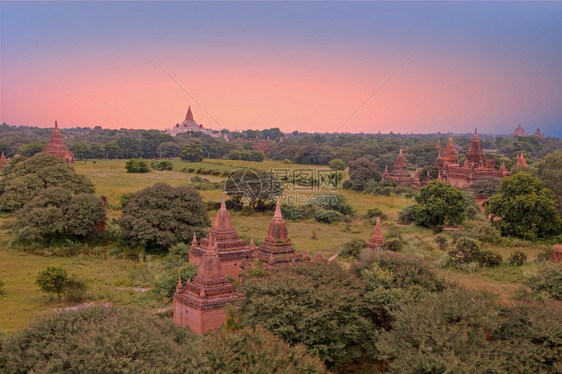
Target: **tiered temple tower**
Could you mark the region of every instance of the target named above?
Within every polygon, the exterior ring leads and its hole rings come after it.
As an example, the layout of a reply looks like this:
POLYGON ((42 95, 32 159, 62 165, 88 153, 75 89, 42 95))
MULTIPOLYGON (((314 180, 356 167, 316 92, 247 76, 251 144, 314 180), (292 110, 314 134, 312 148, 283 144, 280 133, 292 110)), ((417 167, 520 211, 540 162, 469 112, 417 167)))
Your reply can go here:
POLYGON ((267 268, 271 268, 279 264, 300 261, 303 259, 301 255, 296 254, 288 235, 287 226, 282 216, 280 206, 280 202, 278 199, 274 216, 269 226, 268 233, 261 246, 257 248, 256 255, 257 259, 264 264, 267 268))
POLYGON ((402 149, 400 149, 399 153, 395 162, 392 172, 388 173, 388 170, 385 166, 385 170, 383 174, 383 179, 390 179, 394 181, 401 186, 407 186, 416 189, 420 188, 419 177, 416 183, 416 178, 411 176, 407 169, 407 162, 403 155, 402 149))
POLYGON ((225 305, 233 302, 243 296, 234 292, 234 287, 221 272, 221 262, 211 235, 208 236, 206 250, 199 264, 197 275, 183 286, 179 278, 173 300, 173 322, 181 327, 189 326, 195 334, 203 334, 221 327, 224 323, 226 318, 223 310, 225 305))
POLYGON ((372 235, 369 241, 366 246, 371 249, 379 248, 383 245, 385 241, 382 235, 382 230, 379 217, 377 217, 376 223, 374 227, 372 235))
POLYGON ((55 121, 55 126, 51 136, 47 145, 43 152, 44 153, 48 153, 56 156, 62 160, 67 164, 74 163, 74 155, 65 145, 62 137, 59 131, 57 121, 55 121))
MULTIPOLYGON (((252 251, 249 247, 239 236, 233 226, 231 218, 227 210, 223 194, 220 210, 217 213, 211 230, 209 236, 216 245, 222 271, 225 276, 230 276, 237 281, 241 270, 240 265, 242 261, 252 256, 252 251)), ((189 262, 196 265, 199 265, 209 245, 209 238, 202 238, 198 244, 194 233, 194 235, 189 253, 189 262)))
POLYGON ((5 156, 5 155, 3 151, 0 157, 0 171, 1 171, 7 166, 8 162, 5 156))
POLYGON ((528 167, 528 165, 522 151, 520 155, 518 153, 517 157, 516 166, 519 167, 528 167))

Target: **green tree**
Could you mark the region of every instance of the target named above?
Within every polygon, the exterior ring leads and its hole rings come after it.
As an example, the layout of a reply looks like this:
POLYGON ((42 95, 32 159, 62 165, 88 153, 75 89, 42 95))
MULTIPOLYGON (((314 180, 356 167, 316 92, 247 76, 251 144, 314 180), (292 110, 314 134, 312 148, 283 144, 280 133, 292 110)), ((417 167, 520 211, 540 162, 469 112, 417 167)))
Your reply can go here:
POLYGON ((419 193, 415 196, 416 204, 411 208, 411 213, 417 225, 429 227, 433 227, 445 224, 451 225, 463 223, 464 217, 464 198, 462 193, 459 189, 442 182, 433 180, 426 186, 420 188, 419 193))
POLYGON ((499 188, 500 183, 501 179, 496 177, 484 177, 477 180, 470 185, 470 189, 476 196, 480 195, 484 195, 489 196, 497 192, 499 188))
POLYGON ((123 153, 121 149, 117 143, 115 142, 109 142, 105 144, 104 149, 105 154, 108 159, 118 159, 122 157, 123 153))
POLYGON ((364 157, 349 162, 349 177, 352 184, 351 188, 358 191, 362 191, 365 185, 368 181, 372 179, 376 182, 380 181, 382 176, 377 167, 375 163, 364 157))
POLYGON ((119 222, 121 230, 121 237, 133 246, 142 246, 149 249, 166 249, 180 241, 190 240, 195 232, 202 235, 210 224, 207 213, 207 209, 198 192, 192 188, 184 186, 176 187, 161 183, 157 183, 152 186, 139 191, 129 198, 119 222))
POLYGON ((203 160, 204 156, 204 155, 202 147, 194 143, 192 143, 185 145, 182 149, 180 154, 180 158, 183 160, 193 162, 199 162, 203 160))
POLYGON ((537 170, 537 175, 552 192, 558 203, 559 210, 562 214, 562 151, 558 151, 548 155, 538 163, 537 170))
POLYGON ((338 171, 346 170, 345 169, 347 166, 345 162, 343 160, 339 159, 334 159, 330 161, 329 160, 328 166, 329 164, 330 169, 338 171))
POLYGON ((38 154, 30 158, 16 163, 9 168, 5 169, 4 177, 0 181, 0 210, 7 211, 14 211, 23 207, 25 203, 31 200, 43 190, 50 187, 61 187, 67 189, 76 194, 81 193, 93 193, 94 190, 92 182, 84 176, 77 174, 71 166, 65 164, 58 157, 48 154, 38 154))
POLYGON ((133 158, 141 156, 141 147, 140 142, 132 138, 126 137, 122 137, 124 138, 119 138, 115 141, 122 153, 122 157, 127 158, 133 158))
POLYGON ((68 276, 67 271, 63 269, 58 267, 48 267, 47 269, 39 273, 38 277, 36 279, 36 284, 38 285, 42 292, 49 293, 54 293, 58 295, 59 302, 64 291, 68 281, 68 276))
POLYGON ((486 213, 493 215, 491 221, 493 226, 499 229, 502 234, 530 239, 560 232, 562 224, 557 204, 553 197, 551 192, 540 179, 521 171, 509 178, 505 178, 501 181, 499 192, 491 196, 486 207, 486 213))
POLYGON ((150 168, 147 161, 146 162, 143 158, 139 158, 137 159, 131 159, 127 161, 125 165, 125 169, 127 170, 127 173, 146 173, 150 171, 150 168))
POLYGON ((158 145, 157 149, 158 157, 163 158, 174 158, 179 157, 181 151, 181 147, 179 144, 172 142, 163 142, 158 145))
POLYGON ((21 156, 27 157, 31 157, 43 151, 46 146, 46 142, 41 142, 39 143, 31 143, 23 145, 19 147, 18 152, 21 156))

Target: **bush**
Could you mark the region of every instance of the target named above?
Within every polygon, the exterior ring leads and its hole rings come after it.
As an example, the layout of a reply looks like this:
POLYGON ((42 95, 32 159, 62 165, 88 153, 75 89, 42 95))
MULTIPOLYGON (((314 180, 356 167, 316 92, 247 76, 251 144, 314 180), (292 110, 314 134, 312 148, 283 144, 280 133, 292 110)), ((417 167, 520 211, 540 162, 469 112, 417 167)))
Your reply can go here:
POLYGON ((373 179, 377 182, 380 181, 382 176, 375 163, 364 157, 362 157, 355 160, 349 162, 349 179, 351 183, 351 188, 357 191, 363 191, 365 185, 369 180, 373 179))
POLYGON ((4 296, 6 292, 4 287, 5 285, 5 281, 4 283, 1 279, 0 282, 0 296, 4 296))
POLYGON ((154 281, 152 291, 159 297, 168 299, 172 298, 175 292, 179 277, 181 277, 182 283, 183 284, 192 279, 197 273, 197 268, 195 265, 182 261, 171 261, 167 266, 167 268, 158 275, 154 281))
POLYGON ((63 163, 58 157, 48 154, 40 153, 28 159, 23 159, 14 163, 18 158, 12 162, 9 168, 4 169, 3 176, 0 180, 0 210, 12 212, 21 208, 45 189, 53 187, 58 187, 66 189, 70 191, 74 194, 87 193, 93 193, 94 189, 91 181, 82 175, 76 174, 75 170, 70 166, 63 163))
POLYGON ((155 160, 151 161, 150 165, 154 170, 163 171, 169 171, 173 170, 173 166, 171 162, 167 160, 155 160))
POLYGON ((353 216, 354 213, 352 205, 350 204, 345 196, 338 194, 313 194, 314 199, 314 203, 306 204, 309 206, 317 206, 322 208, 326 210, 331 210, 336 211, 342 214, 342 215, 353 216))
POLYGON ((60 301, 68 281, 68 276, 66 270, 58 267, 48 267, 47 269, 39 273, 36 279, 36 283, 39 287, 42 292, 49 293, 53 293, 57 294, 59 301, 60 301))
POLYGON ((412 215, 417 225, 429 227, 433 227, 441 225, 451 225, 463 223, 465 213, 464 198, 462 193, 459 189, 442 182, 432 180, 428 185, 420 188, 418 195, 415 196, 416 203, 412 208, 412 215))
POLYGON ((334 210, 318 209, 320 210, 317 210, 314 217, 317 222, 321 222, 330 224, 334 223, 339 222, 343 219, 343 217, 341 213, 334 210))
POLYGON ((521 266, 525 263, 527 259, 527 255, 524 253, 520 251, 513 251, 515 252, 511 252, 510 256, 508 262, 509 260, 510 265, 517 266, 521 266))
POLYGON ((394 252, 398 252, 402 250, 403 246, 403 245, 402 241, 398 238, 392 238, 386 241, 385 241, 381 248, 387 250, 393 251, 394 252))
POLYGON ((202 161, 204 156, 203 149, 198 145, 194 143, 190 143, 190 144, 185 145, 182 149, 180 153, 180 158, 183 160, 193 162, 200 162, 202 161))
POLYGON ((373 219, 376 221, 377 216, 378 217, 382 220, 383 220, 387 219, 387 215, 382 212, 379 208, 372 208, 367 211, 366 218, 370 220, 372 224, 374 222, 373 219))
POLYGON ((501 241, 501 232, 497 229, 490 225, 486 224, 487 225, 480 225, 470 230, 470 235, 478 239, 483 242, 494 244, 499 244, 501 241))
POLYGON ((182 242, 178 242, 178 243, 170 247, 168 250, 169 255, 177 257, 182 259, 186 261, 188 261, 189 257, 188 254, 190 247, 186 244, 182 242))
POLYGON ((142 158, 136 158, 138 159, 133 158, 133 159, 128 160, 125 165, 125 169, 127 170, 127 173, 146 173, 150 171, 150 169, 148 163, 142 158))
POLYGON ((448 254, 452 263, 455 264, 466 264, 472 262, 478 262, 480 255, 480 244, 476 241, 467 237, 459 237, 456 241, 453 248, 448 251, 448 254))
POLYGON ((345 170, 345 169, 347 166, 345 162, 343 160, 339 159, 334 159, 330 161, 329 160, 328 166, 329 164, 330 169, 340 171, 345 170))
POLYGON ((479 262, 480 266, 496 266, 501 265, 501 264, 503 260, 500 254, 496 253, 492 251, 487 250, 485 251, 481 251, 479 258, 479 262))
POLYGON ((541 294, 545 294, 554 299, 561 301, 562 299, 562 265, 558 264, 552 264, 550 265, 542 266, 538 271, 536 275, 532 277, 527 281, 527 285, 536 293, 541 294))
POLYGON ((78 278, 73 274, 67 281, 64 290, 64 295, 67 300, 73 302, 80 302, 84 300, 87 287, 86 283, 78 278))
POLYGON ((354 239, 350 241, 345 243, 339 253, 340 258, 341 257, 357 257, 366 246, 367 242, 361 239, 354 239))
POLYGON ((471 206, 470 206, 466 208, 466 217, 471 220, 474 220, 480 212, 478 208, 471 206))
POLYGON ((299 221, 306 218, 305 215, 303 208, 299 206, 292 204, 288 204, 290 205, 282 205, 281 208, 282 214, 284 218, 290 220, 295 221, 299 221))
POLYGON ((150 249, 167 249, 178 242, 191 240, 194 232, 203 235, 210 224, 207 212, 207 206, 202 200, 198 192, 190 187, 174 187, 161 183, 157 183, 134 194, 129 200, 119 221, 121 232, 121 238, 133 246, 140 246, 150 249))
POLYGON ((443 250, 447 248, 448 244, 448 242, 447 238, 443 235, 437 235, 434 239, 437 244, 438 244, 439 248, 439 249, 443 250))
POLYGON ((400 211, 398 221, 400 224, 404 224, 408 225, 412 223, 415 219, 413 213, 413 206, 409 206, 400 211))

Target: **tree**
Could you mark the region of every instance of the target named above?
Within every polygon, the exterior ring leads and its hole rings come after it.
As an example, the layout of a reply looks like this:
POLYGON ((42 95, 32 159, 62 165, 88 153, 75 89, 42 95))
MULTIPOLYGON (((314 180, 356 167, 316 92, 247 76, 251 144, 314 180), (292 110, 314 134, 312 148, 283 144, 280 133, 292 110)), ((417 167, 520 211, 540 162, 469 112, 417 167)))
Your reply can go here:
POLYGON ((538 163, 537 171, 537 175, 553 193, 558 203, 559 210, 562 215, 562 151, 558 151, 548 155, 538 163))
POLYGON ((60 301, 68 280, 68 276, 67 271, 63 269, 58 267, 48 267, 47 269, 39 273, 38 277, 36 279, 36 283, 44 293, 53 293, 57 294, 59 301, 60 301))
POLYGON ((246 168, 240 168, 235 170, 227 177, 224 187, 229 198, 236 206, 241 207, 245 205, 251 206, 253 210, 262 211, 274 207, 278 198, 283 192, 283 185, 278 181, 273 173, 269 173, 262 170, 258 170, 246 168))
POLYGON ((23 145, 18 149, 18 153, 22 156, 27 157, 31 157, 43 151, 46 146, 46 142, 41 142, 39 143, 31 143, 23 145))
POLYGON ((162 142, 164 143, 160 143, 157 149, 158 157, 163 158, 174 158, 179 157, 181 151, 181 147, 179 144, 172 142, 162 142))
POLYGON ((0 210, 7 211, 14 211, 23 207, 25 203, 31 200, 43 190, 50 187, 61 187, 67 189, 76 194, 81 193, 94 193, 93 185, 90 180, 83 176, 76 173, 72 167, 63 163, 63 161, 53 155, 41 153, 25 160, 16 163, 6 170, 4 176, 0 182, 0 210))
POLYGON ((143 158, 140 158, 136 159, 131 159, 127 161, 125 165, 125 169, 127 170, 127 173, 145 173, 150 172, 150 168, 147 162, 143 158))
POLYGON ((162 183, 157 183, 152 186, 139 191, 129 198, 119 221, 121 232, 121 237, 133 246, 140 246, 150 249, 166 249, 180 241, 190 240, 195 232, 202 235, 210 224, 206 205, 202 200, 198 192, 192 188, 184 186, 175 187, 162 183))
POLYGON ((123 153, 121 149, 117 143, 115 142, 110 142, 105 144, 104 149, 107 158, 110 159, 118 159, 122 157, 123 153))
POLYGON ((346 170, 345 169, 347 166, 345 162, 343 160, 339 159, 332 159, 328 164, 330 168, 330 169, 338 171, 346 170))
POLYGON ((49 239, 57 239, 68 237, 79 239, 90 239, 100 231, 99 227, 105 223, 105 209, 101 199, 92 194, 83 193, 74 195, 70 190, 59 187, 53 187, 44 190, 24 206, 18 213, 15 226, 19 239, 24 240, 49 239))
POLYGON ((432 180, 428 185, 420 188, 419 192, 415 197, 416 204, 411 208, 411 213, 417 225, 429 227, 433 227, 445 224, 451 225, 463 223, 464 217, 464 198, 462 193, 459 189, 442 182, 432 180))
POLYGON ((115 141, 118 146, 122 152, 122 157, 127 158, 133 158, 138 157, 141 153, 141 148, 140 143, 136 140, 132 138, 126 137, 122 137, 124 138, 119 138, 115 141))
POLYGON ((498 193, 491 196, 486 207, 486 213, 493 215, 491 219, 492 225, 500 230, 502 234, 531 239, 559 233, 562 225, 561 219, 557 204, 553 197, 551 192, 540 179, 521 171, 509 178, 502 179, 498 193))
POLYGON ((369 339, 373 327, 362 314, 363 306, 361 299, 362 284, 351 274, 335 264, 312 263, 305 265, 295 265, 279 268, 276 273, 268 277, 249 278, 242 285, 242 291, 246 297, 242 302, 240 309, 245 324, 251 326, 259 325, 291 345, 305 342, 310 352, 316 354, 329 366, 351 362, 360 357, 362 343, 369 339))
POLYGON ((192 143, 185 145, 182 149, 180 154, 180 158, 183 160, 193 162, 198 162, 202 161, 204 156, 203 151, 203 149, 198 145, 194 143, 192 143))
POLYGON ((351 188, 358 191, 362 191, 365 185, 368 181, 372 179, 377 182, 381 180, 381 173, 379 172, 375 163, 364 157, 349 162, 349 177, 352 184, 351 188))
POLYGON ((501 178, 489 176, 480 178, 474 182, 470 185, 470 189, 476 196, 483 195, 489 196, 497 192, 500 184, 501 178))

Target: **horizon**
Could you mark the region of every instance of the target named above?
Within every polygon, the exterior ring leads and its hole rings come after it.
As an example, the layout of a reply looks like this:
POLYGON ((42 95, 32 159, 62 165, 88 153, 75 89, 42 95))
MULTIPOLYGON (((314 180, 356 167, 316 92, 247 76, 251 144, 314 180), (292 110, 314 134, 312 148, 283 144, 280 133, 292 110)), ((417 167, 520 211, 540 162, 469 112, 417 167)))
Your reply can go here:
POLYGON ((481 134, 510 135, 520 122, 530 136, 539 127, 545 136, 562 137, 561 2, 470 3, 410 2, 338 3, 215 3, 87 2, 83 3, 1 2, 1 31, 2 35, 0 123, 50 128, 57 119, 61 128, 88 127, 165 130, 182 121, 190 104, 196 121, 213 130, 234 130, 277 128, 284 132, 375 134, 402 134, 471 133, 476 126, 481 134))

